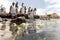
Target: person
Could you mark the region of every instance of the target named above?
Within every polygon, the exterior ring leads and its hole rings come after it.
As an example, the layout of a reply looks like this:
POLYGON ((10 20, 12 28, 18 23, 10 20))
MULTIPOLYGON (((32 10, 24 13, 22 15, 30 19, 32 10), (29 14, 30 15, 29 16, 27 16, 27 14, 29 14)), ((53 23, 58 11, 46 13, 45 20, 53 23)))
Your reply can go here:
POLYGON ((33 9, 31 9, 28 16, 29 16, 30 19, 34 19, 33 15, 34 17, 33 9))
POLYGON ((20 8, 20 14, 22 14, 22 8, 20 8))
POLYGON ((16 13, 18 13, 18 2, 17 1, 15 6, 16 8, 16 13))
POLYGON ((24 10, 24 12, 25 14, 27 9, 25 5, 24 10))
POLYGON ((3 12, 3 5, 1 5, 1 12, 3 12))
POLYGON ((2 14, 3 10, 3 5, 1 5, 0 8, 0 16, 2 14))
MULTIPOLYGON (((17 1, 15 6, 16 10, 16 14, 18 14, 18 3, 17 1)), ((17 18, 17 15, 16 16, 17 18)))
POLYGON ((7 16, 6 13, 6 8, 4 6, 3 9, 2 15, 7 16))
POLYGON ((22 13, 23 15, 26 11, 26 5, 25 7, 23 2, 21 6, 22 13))
POLYGON ((29 16, 31 9, 31 7, 29 7, 27 11, 28 17, 29 19, 30 17, 29 16))
POLYGON ((34 8, 34 15, 36 15, 36 10, 38 9, 34 8))
POLYGON ((31 10, 31 7, 28 8, 28 14, 31 10))
POLYGON ((14 19, 15 15, 16 17, 16 11, 14 5, 15 5, 14 1, 10 7, 10 10, 12 19, 14 19))

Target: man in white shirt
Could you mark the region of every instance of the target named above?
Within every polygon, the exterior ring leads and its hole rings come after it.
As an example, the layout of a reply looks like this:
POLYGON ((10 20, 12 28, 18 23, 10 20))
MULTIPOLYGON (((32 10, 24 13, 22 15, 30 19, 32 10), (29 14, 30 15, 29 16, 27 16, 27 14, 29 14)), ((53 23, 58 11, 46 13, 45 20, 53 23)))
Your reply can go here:
POLYGON ((16 11, 14 5, 15 4, 14 1, 10 7, 10 10, 12 18, 13 19, 16 15, 16 11))
POLYGON ((21 6, 22 10, 22 14, 24 14, 26 11, 26 5, 25 7, 23 2, 21 6))

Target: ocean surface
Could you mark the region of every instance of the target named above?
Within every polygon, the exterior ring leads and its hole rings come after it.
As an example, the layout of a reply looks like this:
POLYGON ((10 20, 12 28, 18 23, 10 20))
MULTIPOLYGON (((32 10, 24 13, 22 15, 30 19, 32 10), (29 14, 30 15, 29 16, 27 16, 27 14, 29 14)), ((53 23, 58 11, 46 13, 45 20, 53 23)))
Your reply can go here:
MULTIPOLYGON (((38 25, 39 24, 43 24, 43 28, 41 29, 39 30, 41 31, 37 30, 38 32, 37 33, 29 34, 27 35, 26 33, 23 37, 20 33, 16 38, 16 40, 60 40, 60 19, 56 19, 44 20, 36 19, 36 24, 38 25)), ((38 28, 37 27, 37 29, 38 29, 38 28)))
MULTIPOLYGON (((36 19, 35 22, 36 20, 36 25, 42 24, 43 29, 42 27, 39 32, 38 28, 37 29, 38 32, 36 33, 30 34, 26 34, 23 36, 20 34, 18 34, 15 40, 60 40, 60 19, 56 19, 44 20, 36 19)), ((1 31, 0 29, 0 40, 12 40, 12 35, 10 31, 8 30, 9 28, 9 26, 6 26, 6 30, 5 31, 1 31), (1 34, 3 35, 5 36, 1 36, 1 34)), ((9 25, 9 21, 5 23, 7 24, 5 25, 9 25)))

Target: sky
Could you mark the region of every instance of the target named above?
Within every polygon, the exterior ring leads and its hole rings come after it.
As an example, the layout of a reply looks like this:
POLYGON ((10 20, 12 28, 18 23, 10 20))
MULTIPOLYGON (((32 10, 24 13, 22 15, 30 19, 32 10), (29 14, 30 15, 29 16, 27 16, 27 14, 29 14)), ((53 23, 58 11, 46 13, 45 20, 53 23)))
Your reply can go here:
POLYGON ((60 0, 0 0, 0 5, 3 4, 3 5, 6 9, 7 12, 9 12, 9 7, 13 1, 14 2, 16 3, 17 1, 20 7, 21 5, 22 1, 27 8, 30 6, 33 8, 37 8, 37 14, 40 15, 44 15, 45 13, 49 14, 54 13, 56 13, 60 15, 60 0))

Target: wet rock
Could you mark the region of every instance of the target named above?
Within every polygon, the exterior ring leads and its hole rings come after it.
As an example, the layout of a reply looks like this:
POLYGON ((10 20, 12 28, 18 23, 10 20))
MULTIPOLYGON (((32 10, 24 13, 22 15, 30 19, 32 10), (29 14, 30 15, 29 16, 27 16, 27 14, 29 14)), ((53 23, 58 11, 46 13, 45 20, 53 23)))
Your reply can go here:
POLYGON ((10 21, 13 23, 15 23, 19 25, 19 24, 24 23, 26 22, 25 18, 18 18, 10 21))

